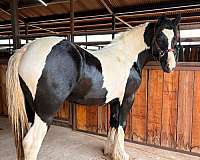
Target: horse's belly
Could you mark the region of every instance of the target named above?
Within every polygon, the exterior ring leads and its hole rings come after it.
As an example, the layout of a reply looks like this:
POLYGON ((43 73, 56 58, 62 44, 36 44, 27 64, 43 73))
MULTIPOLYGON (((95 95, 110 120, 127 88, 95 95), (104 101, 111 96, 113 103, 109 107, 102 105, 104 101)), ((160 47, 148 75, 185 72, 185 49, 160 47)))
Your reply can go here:
POLYGON ((104 104, 106 101, 107 90, 102 86, 103 84, 103 77, 101 76, 96 76, 98 77, 97 79, 93 79, 95 76, 92 78, 87 78, 85 77, 80 80, 78 84, 73 90, 69 97, 68 98, 69 100, 80 104, 99 105, 104 104))

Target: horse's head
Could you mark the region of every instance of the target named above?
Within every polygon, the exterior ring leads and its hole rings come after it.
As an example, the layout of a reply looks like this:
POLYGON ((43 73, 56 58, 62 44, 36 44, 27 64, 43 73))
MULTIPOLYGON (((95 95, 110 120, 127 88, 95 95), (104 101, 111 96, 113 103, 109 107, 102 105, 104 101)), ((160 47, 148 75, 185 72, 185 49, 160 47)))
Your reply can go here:
POLYGON ((177 52, 176 48, 177 42, 178 24, 180 21, 180 15, 175 18, 176 19, 171 20, 164 16, 160 17, 157 22, 154 26, 153 29, 153 33, 151 41, 151 48, 153 56, 159 61, 162 67, 163 71, 168 73, 174 70, 175 66, 176 68, 177 52))

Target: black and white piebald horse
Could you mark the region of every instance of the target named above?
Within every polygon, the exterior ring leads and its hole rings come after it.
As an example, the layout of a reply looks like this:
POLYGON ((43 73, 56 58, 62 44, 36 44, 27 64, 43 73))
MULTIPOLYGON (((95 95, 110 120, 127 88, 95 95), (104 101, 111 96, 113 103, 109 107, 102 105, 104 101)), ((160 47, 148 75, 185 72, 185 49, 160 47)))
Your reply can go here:
POLYGON ((172 20, 163 16, 158 19, 157 23, 147 23, 137 26, 126 32, 122 33, 110 44, 98 51, 90 52, 60 37, 48 37, 37 39, 25 45, 14 54, 10 59, 8 65, 6 85, 9 114, 12 124, 18 156, 18 160, 36 160, 40 147, 55 114, 58 110, 60 105, 67 99, 71 102, 90 105, 101 105, 110 102, 111 110, 110 123, 110 127, 107 140, 105 144, 104 153, 109 155, 115 160, 128 160, 129 157, 124 148, 124 131, 126 124, 126 119, 133 103, 135 94, 141 82, 141 75, 142 69, 147 62, 153 59, 158 60, 162 67, 163 71, 169 73, 175 68, 176 64, 177 25, 180 20, 180 16, 172 20))

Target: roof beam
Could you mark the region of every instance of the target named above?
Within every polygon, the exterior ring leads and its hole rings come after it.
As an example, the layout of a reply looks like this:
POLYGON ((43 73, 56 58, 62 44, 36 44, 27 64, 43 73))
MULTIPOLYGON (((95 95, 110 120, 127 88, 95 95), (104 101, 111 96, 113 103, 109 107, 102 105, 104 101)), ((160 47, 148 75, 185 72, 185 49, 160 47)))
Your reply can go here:
MULTIPOLYGON (((11 17, 11 13, 2 8, 0 8, 0 11, 7 15, 11 17)), ((20 18, 18 14, 18 18, 19 22, 25 23, 23 22, 25 21, 21 20, 21 16, 20 18)))
MULTIPOLYGON (((38 7, 43 6, 40 2, 36 1, 33 3, 32 3, 24 4, 25 3, 21 4, 23 3, 19 4, 19 9, 22 9, 34 7, 38 7)), ((59 4, 66 3, 70 3, 70 0, 47 0, 49 1, 45 1, 48 6, 51 5, 59 4)), ((77 0, 73 0, 75 1, 77 0)))
POLYGON ((114 14, 113 8, 111 2, 108 0, 101 0, 99 1, 103 4, 110 14, 114 14))
MULTIPOLYGON (((36 26, 30 24, 29 26, 31 26, 38 29, 46 31, 52 33, 58 34, 59 33, 46 29, 36 26)), ((1 8, 0 7, 0 11, 4 12, 2 13, 9 15, 7 16, 11 16, 11 13, 1 8)), ((24 20, 24 17, 20 16, 20 18, 18 14, 18 18, 19 22, 24 23, 25 23, 25 21, 21 19, 23 18, 24 20)))
POLYGON ((132 6, 128 6, 119 8, 115 8, 115 12, 119 15, 135 14, 142 13, 153 12, 153 13, 161 11, 168 11, 184 9, 193 8, 198 8, 200 7, 200 3, 198 1, 184 0, 179 2, 177 1, 169 3, 170 2, 160 2, 159 4, 153 5, 146 5, 132 6))
POLYGON ((124 21, 124 20, 119 17, 115 15, 114 10, 110 1, 108 0, 100 0, 102 4, 103 4, 110 14, 115 16, 115 18, 123 23, 129 27, 132 28, 132 26, 128 23, 124 21))

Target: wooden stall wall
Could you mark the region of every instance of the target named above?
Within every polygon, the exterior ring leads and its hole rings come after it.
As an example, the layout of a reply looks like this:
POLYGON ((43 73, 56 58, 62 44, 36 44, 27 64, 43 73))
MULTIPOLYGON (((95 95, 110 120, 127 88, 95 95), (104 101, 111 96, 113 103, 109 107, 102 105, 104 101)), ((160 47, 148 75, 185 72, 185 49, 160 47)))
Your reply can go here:
MULTIPOLYGON (((126 132, 126 139, 134 142, 138 142, 177 150, 190 151, 188 152, 200 153, 200 67, 179 67, 172 73, 168 74, 157 68, 147 68, 142 73, 143 81, 136 95, 134 104, 128 118, 128 122, 126 132)), ((109 106, 99 107, 93 107, 76 105, 77 129, 80 130, 103 134, 107 133, 109 125, 109 106)))
POLYGON ((179 54, 179 62, 200 62, 200 47, 198 46, 184 46, 183 53, 184 54, 179 54))
MULTIPOLYGON (((0 64, 0 115, 6 116, 8 115, 8 111, 7 111, 8 109, 6 101, 6 74, 7 64, 7 60, 3 60, 3 62, 4 63, 0 64)), ((69 108, 69 104, 67 101, 59 108, 61 109, 57 112, 56 117, 58 119, 66 121, 70 121, 70 115, 69 111, 70 107, 69 108)))
POLYGON ((71 118, 70 113, 70 103, 67 101, 66 100, 60 108, 58 112, 56 113, 55 118, 63 121, 67 121, 70 122, 70 116, 71 118))
POLYGON ((6 97, 6 78, 5 80, 6 76, 6 72, 7 66, 6 64, 0 64, 0 115, 4 115, 7 116, 8 114, 7 108, 6 97))

